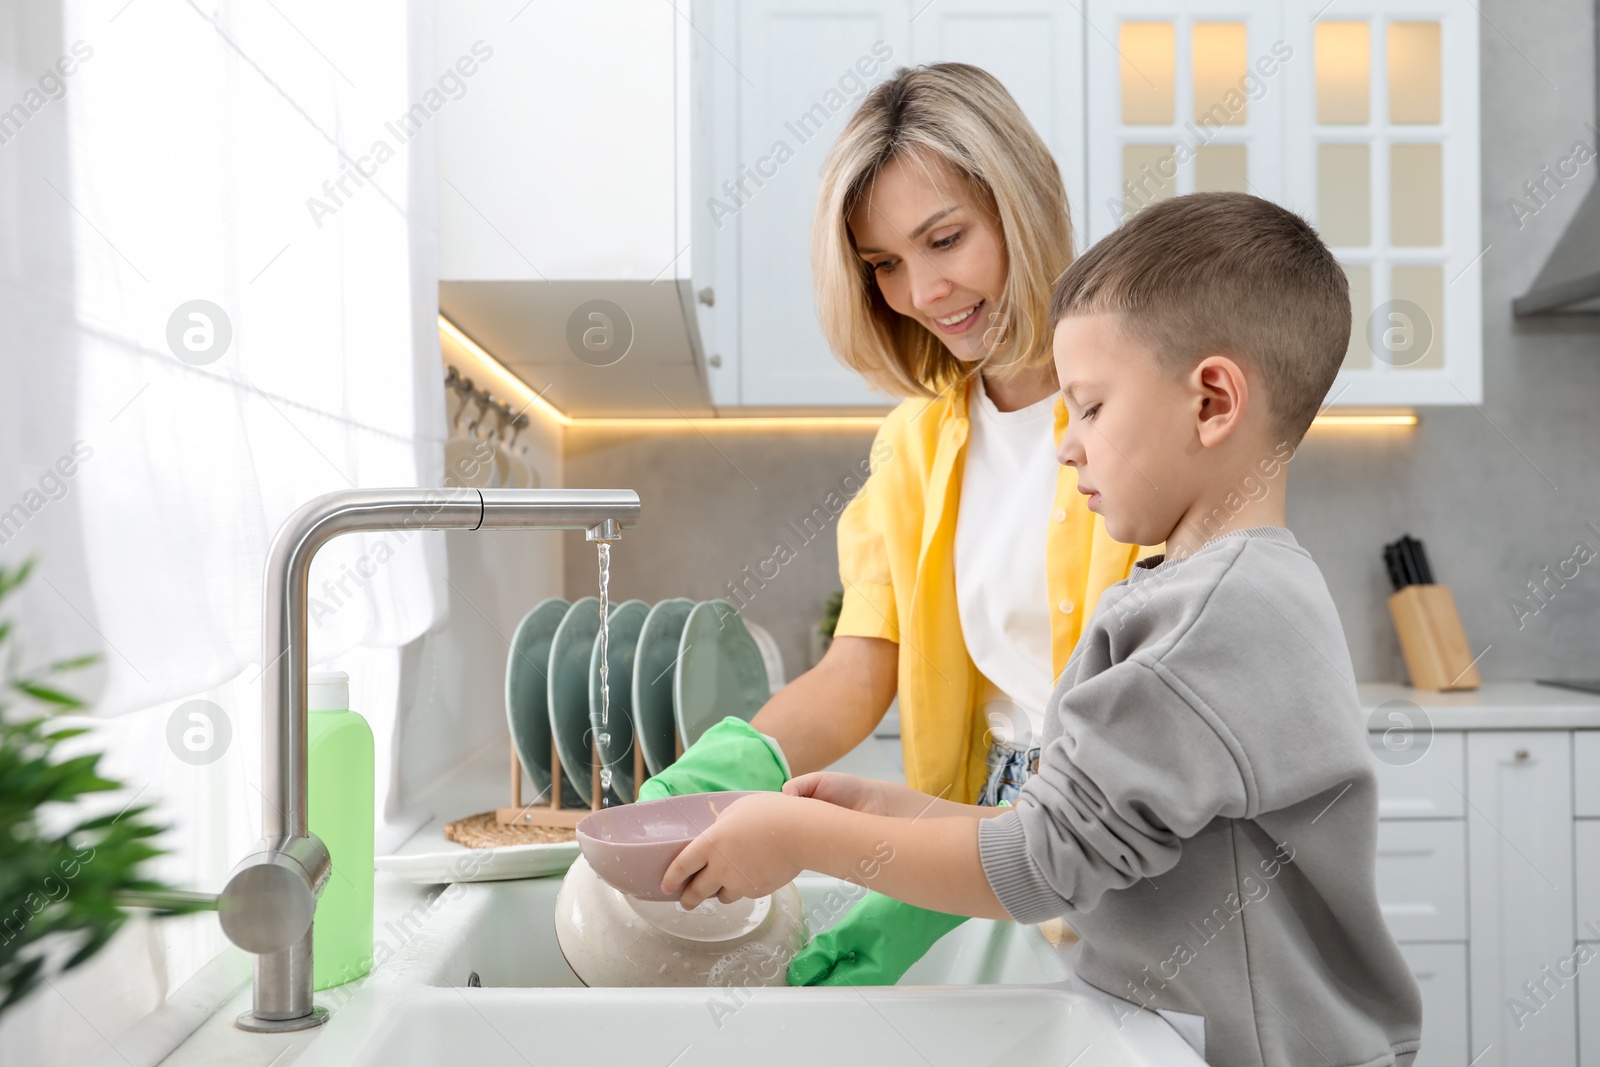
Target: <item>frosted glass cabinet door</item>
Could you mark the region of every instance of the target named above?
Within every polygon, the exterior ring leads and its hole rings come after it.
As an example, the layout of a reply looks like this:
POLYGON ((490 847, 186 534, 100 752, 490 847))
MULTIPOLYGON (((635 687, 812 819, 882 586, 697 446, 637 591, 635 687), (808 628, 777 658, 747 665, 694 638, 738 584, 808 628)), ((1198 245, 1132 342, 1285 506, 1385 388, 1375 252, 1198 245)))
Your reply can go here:
POLYGON ((1549 983, 1547 997, 1531 998, 1525 982, 1546 983, 1546 968, 1556 968, 1574 952, 1574 891, 1571 733, 1554 731, 1470 732, 1467 740, 1471 1050, 1476 1067, 1569 1067, 1576 1063, 1577 990, 1571 981, 1549 983))
POLYGON ((1284 201, 1282 115, 1294 55, 1283 36, 1282 4, 1268 0, 1233 0, 1227 3, 1185 2, 1178 0, 1092 0, 1084 11, 1091 28, 1083 43, 1087 78, 1087 196, 1084 209, 1090 243, 1112 232, 1138 209, 1171 196, 1202 191, 1240 191, 1284 201))
POLYGON ((1311 218, 1352 279, 1353 331, 1348 358, 1329 395, 1341 406, 1479 403, 1482 398, 1482 204, 1479 188, 1479 16, 1474 8, 1447 0, 1369 0, 1359 7, 1335 7, 1319 17, 1290 12, 1284 28, 1297 60, 1290 65, 1283 138, 1289 205, 1311 211, 1311 218))

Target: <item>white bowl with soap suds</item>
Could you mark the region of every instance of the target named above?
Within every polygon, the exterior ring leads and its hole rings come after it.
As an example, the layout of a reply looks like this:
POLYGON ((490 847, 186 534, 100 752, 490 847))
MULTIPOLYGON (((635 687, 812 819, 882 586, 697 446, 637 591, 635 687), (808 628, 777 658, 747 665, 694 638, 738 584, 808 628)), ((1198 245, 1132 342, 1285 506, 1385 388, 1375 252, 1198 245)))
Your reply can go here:
POLYGON ((585 986, 598 987, 786 986, 789 961, 808 943, 809 930, 798 888, 791 882, 769 896, 723 904, 713 896, 689 912, 675 901, 645 901, 626 895, 600 879, 582 855, 568 871, 556 901, 554 920, 558 943, 569 966, 585 986))

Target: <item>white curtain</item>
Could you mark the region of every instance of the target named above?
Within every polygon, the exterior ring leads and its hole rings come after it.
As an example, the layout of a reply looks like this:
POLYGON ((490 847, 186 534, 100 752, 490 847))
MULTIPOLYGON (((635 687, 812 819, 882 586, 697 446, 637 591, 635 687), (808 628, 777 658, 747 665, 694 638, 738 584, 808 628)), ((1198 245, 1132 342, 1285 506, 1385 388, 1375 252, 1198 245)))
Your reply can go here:
MULTIPOLYGON (((285 516, 313 495, 346 488, 442 484, 443 395, 437 338, 433 131, 427 125, 404 141, 389 123, 406 112, 431 78, 431 26, 426 3, 200 0, 29 2, 0 9, 0 208, 0 561, 40 560, 34 579, 10 610, 29 663, 98 650, 104 662, 69 685, 92 702, 97 727, 89 740, 135 795, 173 825, 161 874, 175 883, 214 889, 256 834, 259 820, 259 663, 263 564, 270 541, 285 516), (182 761, 168 746, 168 718, 179 703, 200 696, 222 708, 232 737, 214 763, 182 761)), ((313 569, 312 661, 351 670, 354 702, 377 732, 381 798, 398 691, 399 647, 440 624, 448 599, 440 534, 408 538, 345 536, 325 547, 313 569), (369 578, 356 572, 361 556, 385 560, 369 578)), ((106 1053, 106 1042, 196 973, 224 944, 211 916, 135 929, 80 977, 41 994, 0 1024, 0 1062, 68 1064, 106 1053)))

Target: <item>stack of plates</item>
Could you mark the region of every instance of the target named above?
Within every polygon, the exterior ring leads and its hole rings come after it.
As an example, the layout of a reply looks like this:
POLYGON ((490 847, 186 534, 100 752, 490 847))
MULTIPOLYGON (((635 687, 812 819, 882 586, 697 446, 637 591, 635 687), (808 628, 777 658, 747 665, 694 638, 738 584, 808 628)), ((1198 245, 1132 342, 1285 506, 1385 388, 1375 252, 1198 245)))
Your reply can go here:
POLYGON ((611 801, 633 802, 639 782, 634 781, 634 745, 639 745, 648 776, 657 774, 675 759, 675 738, 687 749, 712 725, 731 714, 749 721, 783 679, 770 636, 746 623, 727 601, 665 600, 652 606, 636 599, 611 606, 606 663, 610 704, 602 725, 600 610, 598 598, 589 597, 570 603, 557 597, 544 601, 526 615, 512 637, 506 680, 507 715, 513 743, 537 793, 547 798, 552 779, 551 745, 561 758, 563 807, 587 807, 592 792, 590 747, 598 735, 602 765, 611 771, 611 801))

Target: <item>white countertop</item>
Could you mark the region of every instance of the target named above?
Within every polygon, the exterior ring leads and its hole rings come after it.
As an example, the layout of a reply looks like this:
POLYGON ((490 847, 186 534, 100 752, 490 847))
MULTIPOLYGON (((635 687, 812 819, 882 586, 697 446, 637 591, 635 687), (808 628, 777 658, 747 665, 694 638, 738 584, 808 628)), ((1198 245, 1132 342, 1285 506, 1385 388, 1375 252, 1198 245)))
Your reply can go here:
MULTIPOLYGON (((1600 728, 1600 695, 1525 681, 1485 682, 1479 689, 1448 692, 1420 691, 1404 684, 1372 682, 1357 684, 1360 706, 1370 713, 1388 701, 1404 701, 1424 711, 1434 730, 1474 730, 1579 729, 1600 728)), ((879 739, 898 738, 900 731, 897 710, 893 707, 874 733, 879 739)), ((1393 720, 1383 719, 1370 724, 1375 733, 1394 726, 1393 720)), ((840 764, 838 768, 871 777, 887 777, 840 764)))
MULTIPOLYGON (((1390 701, 1402 701, 1422 710, 1434 730, 1476 730, 1583 729, 1600 728, 1600 695, 1525 681, 1484 683, 1479 689, 1448 692, 1425 691, 1393 683, 1364 683, 1357 686, 1362 707, 1370 712, 1390 701)), ((1381 718, 1371 724, 1374 731, 1390 727, 1394 722, 1381 718)))

